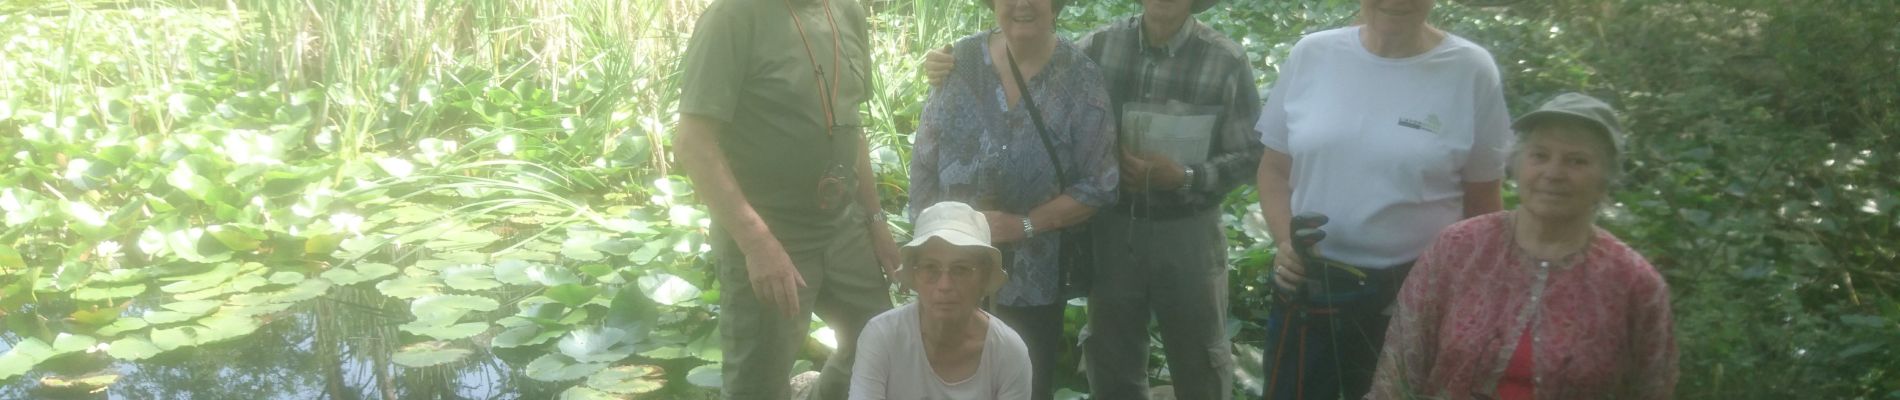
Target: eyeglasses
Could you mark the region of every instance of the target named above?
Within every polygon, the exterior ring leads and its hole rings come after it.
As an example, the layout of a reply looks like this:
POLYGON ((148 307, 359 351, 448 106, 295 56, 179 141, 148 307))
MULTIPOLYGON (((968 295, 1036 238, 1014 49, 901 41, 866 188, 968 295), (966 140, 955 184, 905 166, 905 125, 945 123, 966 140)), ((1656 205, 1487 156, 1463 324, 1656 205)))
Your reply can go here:
POLYGON ((941 265, 928 265, 916 267, 916 277, 923 282, 935 282, 947 276, 955 282, 970 282, 976 278, 978 274, 978 268, 966 265, 959 265, 946 267, 941 265))

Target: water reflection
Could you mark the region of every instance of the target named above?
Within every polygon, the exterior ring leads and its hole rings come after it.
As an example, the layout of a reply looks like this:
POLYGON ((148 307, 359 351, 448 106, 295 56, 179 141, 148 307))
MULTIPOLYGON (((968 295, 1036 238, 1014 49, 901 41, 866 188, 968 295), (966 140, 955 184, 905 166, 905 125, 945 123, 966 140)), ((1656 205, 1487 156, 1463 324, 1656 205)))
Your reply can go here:
MULTIPOLYGON (((453 343, 476 351, 463 361, 430 368, 406 368, 392 363, 389 358, 406 340, 395 327, 409 319, 405 302, 395 301, 363 287, 337 287, 324 297, 302 303, 280 314, 252 334, 226 342, 175 350, 138 362, 115 361, 101 353, 69 356, 77 359, 59 364, 93 364, 78 370, 59 370, 70 375, 100 370, 121 375, 103 394, 63 393, 41 386, 39 379, 60 368, 39 368, 23 377, 0 384, 0 399, 335 399, 543 399, 555 397, 574 382, 557 384, 529 380, 518 371, 537 354, 496 355, 484 346, 470 345, 468 339, 453 343)), ((485 343, 487 338, 478 336, 474 342, 485 343)), ((5 352, 5 342, 0 342, 0 352, 5 352)))

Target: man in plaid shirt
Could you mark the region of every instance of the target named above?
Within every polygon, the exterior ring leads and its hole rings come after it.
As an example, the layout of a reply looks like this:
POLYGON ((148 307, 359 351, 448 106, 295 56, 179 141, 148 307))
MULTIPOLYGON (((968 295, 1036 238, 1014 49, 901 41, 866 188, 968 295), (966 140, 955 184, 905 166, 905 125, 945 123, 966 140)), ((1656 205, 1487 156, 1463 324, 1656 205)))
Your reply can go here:
MULTIPOLYGON (((1080 38, 1076 43, 1102 69, 1121 130, 1121 194, 1118 203, 1097 213, 1090 221, 1097 263, 1089 303, 1090 326, 1082 335, 1092 396, 1097 399, 1148 398, 1147 369, 1150 318, 1158 321, 1176 396, 1183 399, 1230 399, 1233 395, 1233 358, 1225 332, 1227 297, 1226 243, 1219 206, 1230 191, 1253 179, 1263 149, 1252 129, 1262 104, 1243 49, 1231 39, 1194 19, 1192 15, 1211 8, 1219 0, 1143 0, 1143 13, 1115 21, 1080 38), (1190 147, 1204 139, 1205 151, 1190 147), (1191 144, 1186 152, 1179 143, 1191 144)), ((949 54, 934 51, 924 63, 934 83, 952 68, 949 54)))

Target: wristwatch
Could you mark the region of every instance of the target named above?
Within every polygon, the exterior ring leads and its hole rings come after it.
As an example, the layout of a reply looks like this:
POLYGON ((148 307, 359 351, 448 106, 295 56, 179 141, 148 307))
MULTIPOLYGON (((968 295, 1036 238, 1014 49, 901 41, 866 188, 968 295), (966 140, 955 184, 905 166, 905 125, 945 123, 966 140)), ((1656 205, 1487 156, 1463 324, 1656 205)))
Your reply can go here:
POLYGON ((1024 238, 1029 238, 1033 237, 1035 233, 1034 227, 1032 219, 1026 216, 1021 219, 1024 234, 1024 238))
POLYGON ((1183 166, 1184 171, 1182 184, 1176 190, 1186 191, 1192 188, 1195 180, 1196 171, 1193 166, 1187 166, 1183 166))

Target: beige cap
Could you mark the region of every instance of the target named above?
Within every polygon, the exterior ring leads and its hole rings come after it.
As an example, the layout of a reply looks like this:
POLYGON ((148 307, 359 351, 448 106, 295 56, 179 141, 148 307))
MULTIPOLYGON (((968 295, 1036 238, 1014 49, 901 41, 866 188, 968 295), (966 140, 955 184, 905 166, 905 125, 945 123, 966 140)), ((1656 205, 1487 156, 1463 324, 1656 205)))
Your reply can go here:
MULTIPOLYGON (((902 248, 903 258, 907 262, 915 258, 915 252, 932 239, 939 240, 958 247, 975 247, 984 249, 990 257, 993 270, 985 284, 985 296, 995 295, 1007 279, 1007 273, 1003 270, 1001 254, 991 243, 991 236, 986 217, 966 204, 959 202, 940 202, 923 210, 914 222, 913 239, 902 248)), ((900 279, 910 280, 911 269, 906 265, 897 271, 900 279)))

